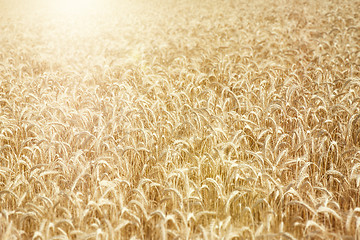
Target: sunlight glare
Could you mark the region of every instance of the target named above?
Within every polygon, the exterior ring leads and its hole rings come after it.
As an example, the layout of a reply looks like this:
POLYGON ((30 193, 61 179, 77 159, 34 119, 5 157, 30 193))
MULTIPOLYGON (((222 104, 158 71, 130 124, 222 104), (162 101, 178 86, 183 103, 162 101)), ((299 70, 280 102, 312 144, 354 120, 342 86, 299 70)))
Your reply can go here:
POLYGON ((67 15, 85 15, 90 14, 95 11, 96 11, 101 1, 102 0, 53 0, 51 1, 52 9, 57 13, 67 15))

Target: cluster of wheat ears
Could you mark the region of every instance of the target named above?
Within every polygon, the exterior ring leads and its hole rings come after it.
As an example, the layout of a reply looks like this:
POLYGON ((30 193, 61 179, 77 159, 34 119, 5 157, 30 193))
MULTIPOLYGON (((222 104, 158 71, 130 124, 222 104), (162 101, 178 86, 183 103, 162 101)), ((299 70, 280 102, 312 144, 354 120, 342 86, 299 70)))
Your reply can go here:
POLYGON ((2 239, 360 239, 360 1, 354 1, 248 0, 207 1, 163 0, 122 2, 117 8, 84 16, 47 13, 41 8, 29 10, 30 4, 14 6, 1 0, 0 29, 0 235, 2 239))

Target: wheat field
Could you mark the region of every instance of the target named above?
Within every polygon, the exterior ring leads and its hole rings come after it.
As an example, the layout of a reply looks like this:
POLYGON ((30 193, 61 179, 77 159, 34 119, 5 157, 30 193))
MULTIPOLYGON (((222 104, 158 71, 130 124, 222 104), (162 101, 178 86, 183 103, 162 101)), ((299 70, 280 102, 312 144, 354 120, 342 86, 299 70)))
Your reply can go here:
POLYGON ((42 0, 0 0, 0 239, 156 239, 360 239, 360 1, 247 0, 168 0, 106 1, 87 8, 85 2, 76 8, 46 3, 42 0))

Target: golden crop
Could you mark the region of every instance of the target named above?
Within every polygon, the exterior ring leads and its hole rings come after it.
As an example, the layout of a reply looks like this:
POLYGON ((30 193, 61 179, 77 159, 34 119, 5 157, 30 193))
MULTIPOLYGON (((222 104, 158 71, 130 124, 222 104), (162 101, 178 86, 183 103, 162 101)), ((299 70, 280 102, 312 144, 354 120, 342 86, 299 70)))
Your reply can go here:
POLYGON ((0 239, 344 239, 360 239, 360 1, 244 0, 215 1, 205 0, 188 0, 120 1, 116 4, 108 0, 105 5, 82 14, 74 13, 68 14, 35 1, 0 1, 0 239))

